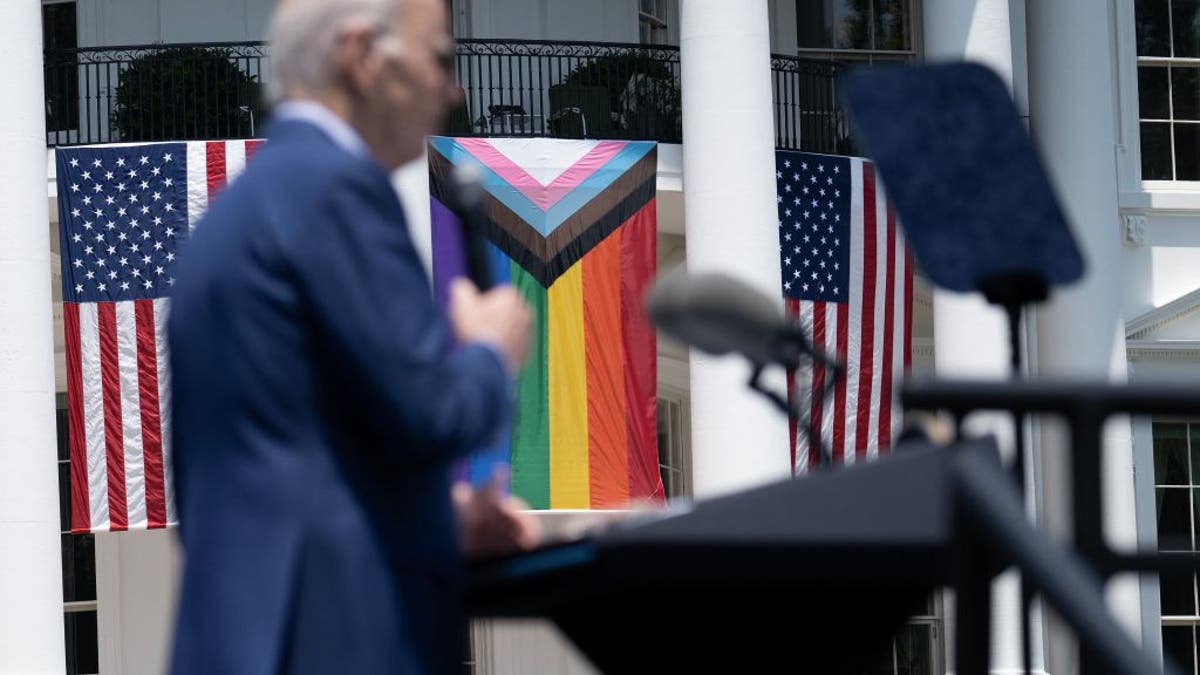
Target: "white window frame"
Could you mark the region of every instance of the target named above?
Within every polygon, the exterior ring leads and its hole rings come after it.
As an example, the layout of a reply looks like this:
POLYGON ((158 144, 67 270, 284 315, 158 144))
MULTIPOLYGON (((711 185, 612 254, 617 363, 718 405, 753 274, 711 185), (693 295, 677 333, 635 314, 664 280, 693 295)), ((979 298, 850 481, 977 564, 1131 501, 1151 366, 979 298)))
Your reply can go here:
MULTIPOLYGON (((1136 7, 1135 1, 1114 3, 1116 42, 1116 80, 1118 96, 1116 110, 1119 204, 1121 209, 1159 209, 1173 211, 1200 210, 1200 181, 1142 180, 1141 174, 1140 109, 1137 68, 1142 59, 1137 53, 1136 32, 1136 7)), ((1148 63, 1164 57, 1145 57, 1148 63)))
MULTIPOLYGON (((1150 470, 1155 498, 1158 488, 1180 488, 1187 489, 1189 493, 1189 517, 1192 521, 1192 533, 1196 531, 1196 511, 1194 503, 1196 490, 1200 490, 1200 476, 1195 475, 1191 454, 1192 448, 1191 427, 1200 428, 1200 420, 1190 418, 1168 417, 1154 417, 1151 426, 1151 441, 1150 470), (1169 483, 1160 483, 1159 478, 1155 473, 1154 450, 1153 444, 1154 436, 1153 428, 1155 424, 1186 424, 1185 436, 1187 443, 1186 453, 1188 464, 1188 485, 1169 483)), ((1167 615, 1163 613, 1160 605, 1159 614, 1159 645, 1162 638, 1161 632, 1163 627, 1178 626, 1189 626, 1200 630, 1200 606, 1196 607, 1196 615, 1167 615)), ((1196 639, 1193 637, 1193 651, 1194 673, 1200 673, 1200 656, 1195 653, 1197 649, 1196 639)), ((1157 549, 1157 513, 1155 513, 1154 539, 1157 549)), ((1200 541, 1192 540, 1192 550, 1200 550, 1200 541)), ((1192 586, 1193 594, 1197 593, 1197 582, 1194 578, 1192 586)), ((1156 596, 1159 591, 1157 581, 1152 581, 1156 596)))
MULTIPOLYGON (((690 413, 687 394, 677 390, 660 388, 656 400, 656 416, 660 416, 664 409, 667 420, 666 436, 668 447, 668 458, 665 464, 660 460, 658 465, 660 474, 664 471, 670 475, 670 479, 664 481, 664 493, 669 498, 692 497, 692 485, 690 439, 690 413)), ((660 419, 659 434, 663 433, 660 419)))
MULTIPOLYGON (((96 612, 99 620, 98 602, 99 592, 99 578, 94 580, 97 595, 96 599, 81 601, 67 601, 63 598, 63 606, 64 620, 66 615, 77 613, 96 612)), ((56 397, 56 407, 66 408, 65 394, 58 393, 56 397)), ((66 459, 56 459, 56 465, 59 470, 64 466, 70 466, 70 459, 69 454, 66 459)), ((75 536, 69 528, 60 532, 60 548, 62 544, 62 535, 75 536)), ((69 646, 64 638, 64 660, 67 655, 66 650, 69 646)), ((96 569, 96 560, 93 558, 93 569, 96 569)), ((97 630, 99 634, 99 621, 97 621, 97 630)), ((97 635, 97 644, 99 648, 99 635, 97 635)), ((94 547, 92 555, 96 556, 94 547)))
POLYGON ((643 11, 642 4, 645 0, 638 0, 636 5, 638 24, 638 37, 639 43, 644 44, 662 45, 669 44, 669 33, 670 25, 668 20, 670 16, 669 0, 649 0, 653 6, 652 12, 643 11), (648 42, 643 35, 643 28, 648 28, 651 34, 651 38, 648 42), (654 40, 655 35, 660 39, 654 40))
MULTIPOLYGON (((785 29, 792 32, 793 36, 790 42, 797 45, 794 50, 796 56, 804 58, 812 58, 842 61, 864 61, 869 64, 885 62, 898 63, 910 63, 919 59, 923 52, 923 36, 922 0, 905 0, 907 4, 910 44, 909 49, 902 50, 819 48, 798 46, 798 36, 793 35, 796 33, 794 8, 791 17, 791 25, 785 29)), ((781 13, 775 20, 783 19, 786 15, 781 13)))

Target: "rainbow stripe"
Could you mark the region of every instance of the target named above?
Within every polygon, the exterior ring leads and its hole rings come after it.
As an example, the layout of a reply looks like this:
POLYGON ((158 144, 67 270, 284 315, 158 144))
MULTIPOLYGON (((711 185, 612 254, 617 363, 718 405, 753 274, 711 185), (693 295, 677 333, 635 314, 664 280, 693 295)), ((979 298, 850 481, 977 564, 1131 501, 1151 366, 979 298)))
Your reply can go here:
POLYGON ((635 500, 662 500, 663 490, 658 471, 655 404, 656 339, 642 312, 642 299, 656 268, 656 223, 654 189, 657 155, 654 143, 536 139, 433 139, 430 148, 435 288, 443 301, 447 282, 463 270, 457 223, 441 203, 442 187, 454 163, 478 162, 484 169, 493 274, 519 289, 536 315, 530 360, 517 377, 515 411, 507 446, 491 453, 506 455, 511 468, 512 492, 537 509, 620 508, 635 500))

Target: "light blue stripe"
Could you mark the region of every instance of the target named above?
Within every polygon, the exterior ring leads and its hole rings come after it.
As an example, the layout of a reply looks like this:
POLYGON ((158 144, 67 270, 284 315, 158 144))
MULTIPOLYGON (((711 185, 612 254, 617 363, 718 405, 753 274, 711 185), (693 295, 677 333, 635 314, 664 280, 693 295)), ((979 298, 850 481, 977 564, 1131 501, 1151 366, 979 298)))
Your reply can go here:
POLYGON ((432 137, 429 143, 455 166, 467 163, 475 164, 481 171, 481 181, 485 189, 503 204, 531 226, 542 232, 540 225, 544 223, 546 218, 544 212, 518 190, 481 162, 455 141, 445 137, 432 137))
POLYGON ((547 229, 541 231, 543 236, 547 236, 585 205, 618 179, 655 147, 654 142, 630 142, 596 172, 590 176, 561 200, 549 209, 546 216, 547 229))
POLYGON ((627 142, 624 148, 550 209, 545 213, 522 193, 493 171, 484 165, 453 139, 445 137, 435 137, 430 140, 431 145, 456 166, 467 161, 474 163, 481 168, 483 186, 493 196, 546 238, 553 231, 622 175, 655 147, 653 142, 627 142))

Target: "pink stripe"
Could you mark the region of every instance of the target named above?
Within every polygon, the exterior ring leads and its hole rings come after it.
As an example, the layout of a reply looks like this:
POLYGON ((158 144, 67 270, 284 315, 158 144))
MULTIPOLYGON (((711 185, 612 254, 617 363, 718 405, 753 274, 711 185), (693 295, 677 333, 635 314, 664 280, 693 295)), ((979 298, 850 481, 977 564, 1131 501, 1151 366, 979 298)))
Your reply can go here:
POLYGON ((110 530, 115 531, 128 529, 125 476, 125 466, 116 320, 115 305, 110 302, 97 303, 99 330, 100 356, 107 472, 109 498, 110 530))
POLYGON ((544 186, 523 169, 494 147, 486 138, 461 138, 456 141, 475 158, 519 191, 543 212, 547 211, 602 167, 627 145, 625 141, 601 141, 579 160, 548 185, 544 186))

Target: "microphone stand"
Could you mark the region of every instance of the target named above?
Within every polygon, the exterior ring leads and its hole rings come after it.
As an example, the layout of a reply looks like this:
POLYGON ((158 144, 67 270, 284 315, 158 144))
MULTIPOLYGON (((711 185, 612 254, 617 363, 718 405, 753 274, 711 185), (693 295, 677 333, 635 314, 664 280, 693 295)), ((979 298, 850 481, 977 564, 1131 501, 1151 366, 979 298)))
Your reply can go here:
MULTIPOLYGON (((1022 380, 1023 370, 1020 327, 1023 309, 1026 304, 1043 301, 1048 297, 1048 284, 1042 276, 1028 273, 1011 273, 990 277, 981 281, 980 288, 988 302, 1004 309, 1007 318, 1010 347, 1010 375, 1013 381, 1022 380)), ((1024 574, 1019 573, 1017 577, 1020 601, 1020 633, 1022 668, 1025 675, 1030 675, 1032 668, 1032 637, 1031 616, 1034 598, 1033 588, 1024 574)), ((1015 451, 1012 473, 1017 490, 1023 497, 1026 493, 1025 436, 1024 432, 1025 412, 1013 411, 1013 426, 1015 451)))
POLYGON ((780 332, 774 339, 778 349, 774 350, 779 356, 771 363, 752 362, 752 371, 746 386, 759 393, 770 401, 793 422, 799 426, 803 422, 808 431, 809 447, 817 450, 820 460, 819 464, 822 469, 832 467, 832 451, 821 439, 820 431, 812 426, 811 416, 801 411, 799 404, 790 401, 788 397, 766 387, 761 380, 765 365, 780 365, 789 370, 797 370, 806 357, 814 367, 820 365, 828 369, 831 374, 820 393, 822 401, 831 393, 844 369, 840 363, 820 350, 815 349, 798 326, 789 325, 788 329, 780 332))

